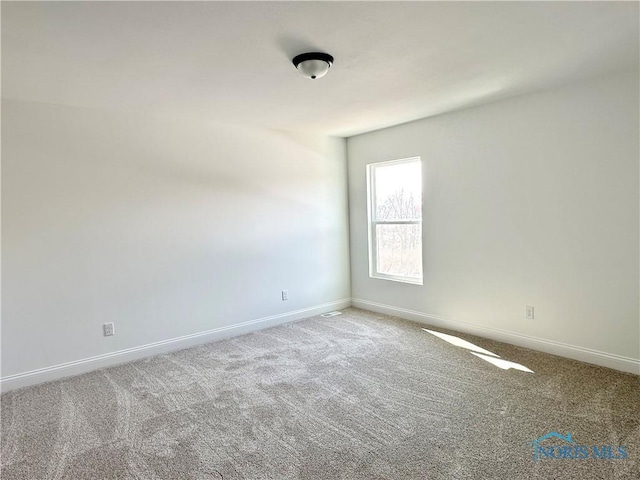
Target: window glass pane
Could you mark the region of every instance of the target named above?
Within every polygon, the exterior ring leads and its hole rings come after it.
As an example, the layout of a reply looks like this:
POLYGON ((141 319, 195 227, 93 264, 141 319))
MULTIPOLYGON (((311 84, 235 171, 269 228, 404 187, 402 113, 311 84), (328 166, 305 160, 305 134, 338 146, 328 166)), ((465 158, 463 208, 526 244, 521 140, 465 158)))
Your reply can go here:
POLYGON ((412 277, 417 279, 422 278, 421 224, 376 224, 376 246, 377 272, 390 275, 412 277))
POLYGON ((375 166, 373 171, 375 178, 375 220, 420 220, 422 215, 421 208, 422 199, 421 174, 421 161, 412 161, 394 164, 375 166))

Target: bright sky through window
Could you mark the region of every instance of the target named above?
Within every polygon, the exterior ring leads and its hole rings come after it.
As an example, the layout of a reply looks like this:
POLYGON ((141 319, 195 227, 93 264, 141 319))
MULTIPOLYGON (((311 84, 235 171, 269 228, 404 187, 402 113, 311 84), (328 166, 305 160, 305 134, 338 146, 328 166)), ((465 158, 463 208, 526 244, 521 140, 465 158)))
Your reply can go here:
POLYGON ((376 176, 375 181, 377 213, 377 220, 406 219, 421 218, 421 197, 422 193, 421 170, 420 162, 401 163, 382 167, 375 168, 376 176), (398 196, 402 192, 406 198, 404 207, 396 210, 386 209, 385 211, 385 206, 393 203, 394 196, 398 196))

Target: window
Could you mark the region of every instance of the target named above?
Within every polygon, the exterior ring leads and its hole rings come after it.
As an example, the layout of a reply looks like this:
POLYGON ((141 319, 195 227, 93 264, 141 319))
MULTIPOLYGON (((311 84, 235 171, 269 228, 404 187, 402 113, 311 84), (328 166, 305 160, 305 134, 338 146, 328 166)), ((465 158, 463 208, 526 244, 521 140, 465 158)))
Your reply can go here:
POLYGON ((422 171, 420 157, 384 162, 367 165, 369 232, 369 257, 371 277, 418 284, 422 285, 422 171))

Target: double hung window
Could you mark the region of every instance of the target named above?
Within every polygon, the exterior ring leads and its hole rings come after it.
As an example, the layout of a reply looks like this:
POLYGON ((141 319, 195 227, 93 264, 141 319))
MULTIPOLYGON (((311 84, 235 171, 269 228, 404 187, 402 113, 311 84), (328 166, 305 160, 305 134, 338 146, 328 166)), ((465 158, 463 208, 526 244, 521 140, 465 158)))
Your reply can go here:
POLYGON ((369 260, 371 277, 419 284, 423 283, 422 258, 422 171, 420 157, 376 163, 367 165, 369 236, 369 260))

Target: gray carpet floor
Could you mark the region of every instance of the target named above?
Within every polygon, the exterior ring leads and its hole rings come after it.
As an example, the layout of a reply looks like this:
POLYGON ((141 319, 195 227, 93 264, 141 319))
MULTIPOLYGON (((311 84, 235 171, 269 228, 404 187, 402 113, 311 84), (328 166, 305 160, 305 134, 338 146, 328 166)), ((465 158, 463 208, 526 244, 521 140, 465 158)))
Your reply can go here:
MULTIPOLYGON (((6 393, 1 397, 1 480, 20 479, 224 479, 640 479, 640 377, 626 374, 463 334, 449 332, 535 372, 502 369, 423 330, 421 325, 356 309, 347 309, 342 316, 313 318, 222 341, 6 393), (625 447, 626 458, 534 458, 533 440, 549 432, 570 433, 576 445, 625 447)), ((559 452, 563 441, 554 437, 546 441, 550 450, 559 452)))

